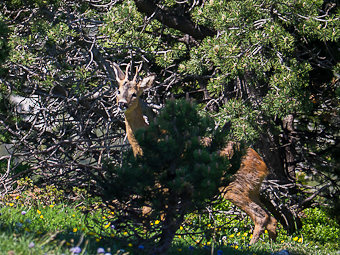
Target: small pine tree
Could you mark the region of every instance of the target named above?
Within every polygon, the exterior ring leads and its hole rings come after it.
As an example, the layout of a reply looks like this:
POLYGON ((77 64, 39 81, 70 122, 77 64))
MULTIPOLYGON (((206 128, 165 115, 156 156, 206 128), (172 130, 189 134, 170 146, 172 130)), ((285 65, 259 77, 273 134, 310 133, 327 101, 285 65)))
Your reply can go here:
POLYGON ((132 233, 138 242, 143 242, 143 247, 150 247, 151 254, 163 254, 169 247, 177 230, 183 221, 185 215, 195 210, 200 210, 206 207, 208 203, 217 197, 222 180, 226 184, 235 170, 228 171, 231 167, 230 163, 226 158, 220 157, 218 151, 224 143, 224 136, 221 130, 215 130, 214 122, 210 117, 200 115, 193 103, 183 100, 170 100, 158 116, 147 129, 138 130, 136 137, 143 149, 143 156, 134 158, 131 152, 127 154, 121 167, 108 167, 108 175, 102 183, 104 201, 111 201, 116 210, 117 217, 114 223, 117 230, 123 228, 126 233, 132 233), (213 141, 207 146, 202 144, 201 137, 210 137, 213 141))

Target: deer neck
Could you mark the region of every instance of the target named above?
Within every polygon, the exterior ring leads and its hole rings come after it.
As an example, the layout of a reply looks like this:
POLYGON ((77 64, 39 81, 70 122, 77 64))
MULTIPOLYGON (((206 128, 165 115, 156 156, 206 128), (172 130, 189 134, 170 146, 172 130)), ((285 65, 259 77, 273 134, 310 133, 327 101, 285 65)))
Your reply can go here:
POLYGON ((131 146, 135 157, 138 155, 142 156, 143 154, 142 148, 139 145, 137 140, 134 135, 135 133, 138 129, 147 127, 148 125, 145 120, 143 116, 142 108, 140 103, 139 101, 137 107, 130 111, 126 111, 125 114, 125 123, 126 127, 127 137, 131 146))

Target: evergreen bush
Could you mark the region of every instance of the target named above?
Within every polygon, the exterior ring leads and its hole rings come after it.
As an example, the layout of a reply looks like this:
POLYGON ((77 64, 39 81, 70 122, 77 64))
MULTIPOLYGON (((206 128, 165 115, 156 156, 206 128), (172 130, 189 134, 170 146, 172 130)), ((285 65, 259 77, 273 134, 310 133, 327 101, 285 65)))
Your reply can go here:
POLYGON ((113 224, 117 230, 123 228, 136 240, 143 243, 145 247, 158 247, 150 250, 154 253, 163 254, 169 247, 176 232, 182 223, 185 215, 196 210, 202 210, 219 194, 219 186, 228 184, 230 177, 235 171, 236 167, 232 170, 229 162, 226 158, 220 157, 218 151, 224 143, 224 135, 221 129, 215 129, 214 121, 210 118, 199 114, 194 104, 185 100, 170 100, 155 120, 151 122, 147 129, 141 129, 137 131, 136 137, 144 152, 143 156, 135 158, 130 152, 124 157, 122 167, 108 166, 107 173, 104 180, 100 180, 103 200, 115 207, 117 218, 113 224), (201 139, 204 137, 212 138, 212 142, 208 145, 203 145, 201 139))

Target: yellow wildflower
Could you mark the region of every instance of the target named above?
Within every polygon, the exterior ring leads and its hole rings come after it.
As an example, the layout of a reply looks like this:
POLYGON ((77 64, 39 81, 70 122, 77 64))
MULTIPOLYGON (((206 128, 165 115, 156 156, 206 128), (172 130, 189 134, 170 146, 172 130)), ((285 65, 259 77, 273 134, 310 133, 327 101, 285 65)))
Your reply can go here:
POLYGON ((298 237, 294 237, 293 240, 296 241, 298 240, 298 237))
POLYGON ((53 208, 55 206, 52 204, 48 206, 51 208, 53 208))
POLYGON ((183 226, 180 226, 180 230, 183 230, 183 226))
POLYGON ((107 223, 104 227, 105 228, 109 228, 111 224, 109 223, 111 222, 107 223))
POLYGON ((234 234, 232 234, 228 237, 233 238, 234 236, 234 234))
POLYGON ((155 221, 155 225, 159 224, 160 222, 161 221, 157 220, 155 221))
POLYGON ((131 247, 134 245, 131 243, 129 243, 128 246, 131 247))
POLYGON ((77 228, 73 228, 73 231, 74 233, 78 231, 78 229, 77 228))
POLYGON ((266 230, 263 232, 266 234, 268 234, 268 231, 266 230))
POLYGON ((40 215, 40 218, 43 219, 45 217, 42 215, 40 215))
POLYGON ((303 241, 302 237, 301 239, 300 237, 298 240, 299 243, 302 243, 303 241))
POLYGON ((246 237, 248 234, 247 232, 246 232, 242 235, 246 237))
POLYGON ((14 203, 9 203, 9 206, 12 207, 14 206, 14 203))
POLYGON ((41 214, 41 211, 39 210, 36 211, 38 212, 36 213, 41 214))
POLYGON ((237 236, 240 236, 242 234, 239 232, 238 231, 237 236))
POLYGON ((15 199, 19 199, 20 197, 18 194, 15 198, 15 199))

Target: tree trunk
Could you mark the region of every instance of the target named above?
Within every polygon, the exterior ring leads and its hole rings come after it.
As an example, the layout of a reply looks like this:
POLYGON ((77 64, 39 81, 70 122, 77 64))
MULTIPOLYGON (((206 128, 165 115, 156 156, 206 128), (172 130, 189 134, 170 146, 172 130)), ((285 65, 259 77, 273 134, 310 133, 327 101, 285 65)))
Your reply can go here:
POLYGON ((163 223, 162 230, 159 241, 155 247, 150 250, 152 255, 162 255, 166 254, 172 243, 174 237, 177 231, 184 220, 184 216, 187 212, 187 208, 186 203, 179 205, 176 198, 177 194, 173 194, 169 196, 168 205, 164 215, 165 219, 163 223))
POLYGON ((294 116, 291 114, 287 116, 282 120, 283 137, 282 138, 282 145, 284 149, 284 163, 285 173, 289 180, 293 182, 296 182, 295 171, 296 166, 296 162, 295 155, 297 155, 294 145, 295 141, 295 139, 294 134, 295 136, 294 127, 294 116))
MULTIPOLYGON (((273 215, 283 226, 290 234, 301 228, 302 224, 299 218, 288 204, 284 202, 285 198, 291 198, 291 196, 297 192, 295 184, 295 178, 291 178, 286 174, 287 172, 285 168, 285 153, 281 151, 280 142, 268 129, 266 133, 261 134, 261 137, 259 141, 256 145, 265 161, 270 172, 266 182, 264 182, 262 186, 261 201, 273 215)), ((288 159, 290 159, 291 154, 290 153, 288 159)))
POLYGON ((182 222, 183 222, 184 216, 182 215, 177 218, 173 217, 167 217, 167 218, 163 224, 164 224, 163 230, 161 234, 160 240, 157 244, 154 249, 151 249, 151 253, 149 254, 156 255, 162 255, 166 254, 172 243, 174 237, 182 222))

